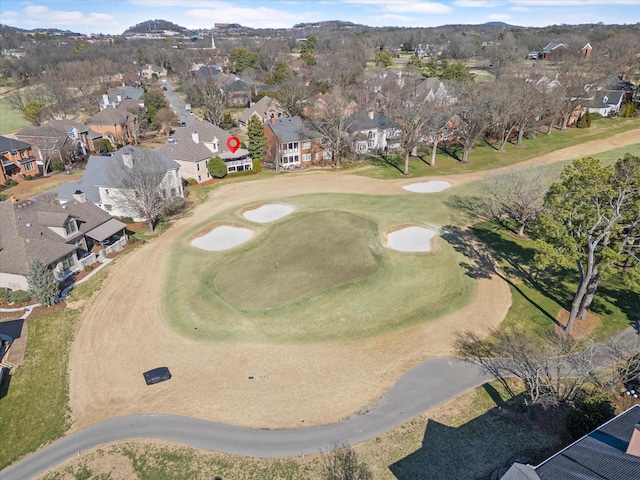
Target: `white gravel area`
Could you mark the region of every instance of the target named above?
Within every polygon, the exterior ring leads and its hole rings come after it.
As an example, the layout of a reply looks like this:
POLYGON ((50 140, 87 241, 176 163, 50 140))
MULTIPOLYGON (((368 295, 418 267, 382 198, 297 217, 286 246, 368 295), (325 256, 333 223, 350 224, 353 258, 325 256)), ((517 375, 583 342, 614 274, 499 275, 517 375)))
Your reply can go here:
POLYGON ((407 252, 427 252, 431 250, 431 239, 437 235, 436 231, 427 228, 415 226, 410 226, 387 234, 387 246, 392 249, 407 252))
POLYGON ((192 240, 190 245, 208 251, 223 251, 237 246, 249 240, 254 234, 253 230, 245 228, 224 225, 215 228, 205 235, 192 240))
POLYGON ((429 181, 427 182, 415 183, 407 185, 403 187, 406 190, 417 193, 432 193, 439 192, 451 187, 451 183, 444 181, 429 181))
POLYGON ((258 223, 269 223, 284 217, 293 212, 294 208, 293 206, 281 204, 266 204, 257 208, 245 211, 242 216, 249 220, 258 223))

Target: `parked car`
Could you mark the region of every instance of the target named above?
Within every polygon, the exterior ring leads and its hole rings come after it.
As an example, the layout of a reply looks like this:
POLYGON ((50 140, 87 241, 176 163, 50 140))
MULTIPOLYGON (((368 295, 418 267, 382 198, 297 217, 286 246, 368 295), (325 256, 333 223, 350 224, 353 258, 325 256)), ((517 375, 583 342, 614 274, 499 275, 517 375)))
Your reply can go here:
POLYGON ((167 367, 159 367, 143 373, 144 378, 147 385, 150 385, 162 382, 171 379, 171 373, 167 367))

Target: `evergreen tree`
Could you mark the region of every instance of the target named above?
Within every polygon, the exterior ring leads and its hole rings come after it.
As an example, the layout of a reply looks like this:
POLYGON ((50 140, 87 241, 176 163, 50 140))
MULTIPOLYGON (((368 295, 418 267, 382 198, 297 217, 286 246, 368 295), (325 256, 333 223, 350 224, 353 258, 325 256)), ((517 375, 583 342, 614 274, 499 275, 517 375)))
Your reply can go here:
POLYGON ((207 168, 208 170, 214 178, 224 178, 227 174, 227 169, 226 165, 224 161, 221 157, 217 156, 211 158, 207 163, 207 168))
POLYGON ((30 264, 29 271, 27 275, 27 279, 29 286, 29 290, 33 299, 42 305, 48 307, 52 305, 59 294, 59 288, 52 271, 38 259, 34 259, 30 264))
POLYGON ((258 164, 263 161, 266 149, 267 140, 264 132, 264 128, 261 120, 257 116, 253 116, 249 119, 248 126, 248 131, 249 143, 248 150, 254 162, 258 161, 258 164))

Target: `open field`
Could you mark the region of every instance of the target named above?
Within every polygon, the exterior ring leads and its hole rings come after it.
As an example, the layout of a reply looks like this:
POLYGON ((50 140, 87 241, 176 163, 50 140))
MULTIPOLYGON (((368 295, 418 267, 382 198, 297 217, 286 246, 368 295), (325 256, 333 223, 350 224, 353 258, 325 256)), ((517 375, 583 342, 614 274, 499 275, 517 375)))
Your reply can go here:
POLYGON ((0 98, 0 135, 5 135, 14 133, 27 126, 31 124, 22 117, 22 113, 14 109, 6 98, 0 98))

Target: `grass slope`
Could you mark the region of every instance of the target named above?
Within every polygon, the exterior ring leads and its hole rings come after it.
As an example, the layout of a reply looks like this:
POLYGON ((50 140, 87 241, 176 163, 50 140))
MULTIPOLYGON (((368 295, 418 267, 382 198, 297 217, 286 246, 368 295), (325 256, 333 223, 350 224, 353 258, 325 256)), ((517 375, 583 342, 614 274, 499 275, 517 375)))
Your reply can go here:
POLYGON ((0 100, 0 135, 5 135, 14 133, 31 124, 23 118, 21 112, 14 109, 6 98, 0 100))

